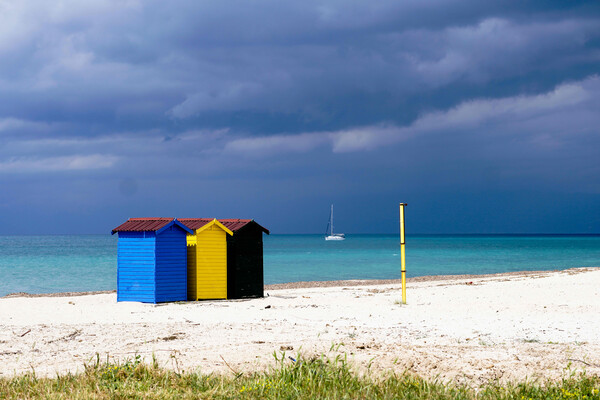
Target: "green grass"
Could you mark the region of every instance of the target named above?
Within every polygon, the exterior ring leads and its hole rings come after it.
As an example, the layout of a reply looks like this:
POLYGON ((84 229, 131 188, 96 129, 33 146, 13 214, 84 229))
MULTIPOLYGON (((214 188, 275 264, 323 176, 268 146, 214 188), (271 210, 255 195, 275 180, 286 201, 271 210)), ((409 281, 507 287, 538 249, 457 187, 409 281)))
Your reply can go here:
POLYGON ((160 368, 156 362, 150 365, 141 363, 139 357, 120 364, 103 363, 98 360, 85 368, 84 373, 63 375, 52 378, 39 378, 33 373, 0 380, 0 399, 27 399, 32 398, 55 399, 228 399, 232 398, 251 399, 516 399, 600 399, 600 376, 589 376, 584 373, 572 374, 557 382, 536 382, 507 384, 491 383, 479 388, 472 388, 462 385, 444 384, 409 374, 390 374, 386 377, 360 376, 352 372, 344 358, 327 359, 323 357, 293 362, 282 355, 269 372, 235 376, 205 375, 194 373, 180 373, 160 368))

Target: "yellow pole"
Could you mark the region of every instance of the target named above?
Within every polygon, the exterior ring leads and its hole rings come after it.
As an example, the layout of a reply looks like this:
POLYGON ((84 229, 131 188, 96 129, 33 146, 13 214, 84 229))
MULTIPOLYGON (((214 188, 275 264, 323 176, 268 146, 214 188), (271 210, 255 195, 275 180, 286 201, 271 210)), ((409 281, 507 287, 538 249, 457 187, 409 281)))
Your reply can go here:
POLYGON ((406 305, 406 274, 405 251, 405 228, 404 213, 404 209, 407 204, 405 203, 400 203, 399 207, 400 211, 400 236, 401 258, 401 272, 402 294, 402 303, 406 305))

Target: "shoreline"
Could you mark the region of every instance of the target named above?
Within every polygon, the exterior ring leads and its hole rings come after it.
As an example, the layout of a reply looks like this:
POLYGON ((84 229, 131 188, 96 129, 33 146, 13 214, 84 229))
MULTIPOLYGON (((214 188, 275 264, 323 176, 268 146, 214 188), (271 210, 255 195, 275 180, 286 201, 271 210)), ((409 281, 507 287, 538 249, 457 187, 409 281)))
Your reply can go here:
MULTIPOLYGON (((597 270, 600 270, 600 267, 577 267, 573 268, 548 270, 522 271, 516 271, 485 274, 430 275, 406 278, 407 283, 430 282, 438 282, 459 280, 482 279, 507 278, 514 277, 542 277, 557 273, 563 273, 574 274, 597 270)), ((306 289, 310 288, 372 286, 394 284, 392 285, 401 284, 401 279, 356 279, 352 280, 308 281, 302 281, 264 285, 264 290, 306 289)), ((112 290, 73 292, 35 293, 20 292, 10 293, 4 296, 0 296, 0 299, 11 298, 33 298, 56 297, 74 297, 91 295, 116 293, 115 289, 112 290)))

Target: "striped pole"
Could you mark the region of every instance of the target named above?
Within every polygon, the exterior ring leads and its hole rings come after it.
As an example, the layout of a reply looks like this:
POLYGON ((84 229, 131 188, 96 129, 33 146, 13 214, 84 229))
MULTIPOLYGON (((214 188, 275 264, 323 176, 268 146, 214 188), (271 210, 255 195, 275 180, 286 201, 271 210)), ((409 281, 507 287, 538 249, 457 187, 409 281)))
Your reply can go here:
POLYGON ((400 236, 401 258, 401 272, 402 294, 402 303, 406 305, 406 274, 405 251, 405 226, 404 209, 407 204, 405 203, 400 203, 399 207, 400 215, 400 236))

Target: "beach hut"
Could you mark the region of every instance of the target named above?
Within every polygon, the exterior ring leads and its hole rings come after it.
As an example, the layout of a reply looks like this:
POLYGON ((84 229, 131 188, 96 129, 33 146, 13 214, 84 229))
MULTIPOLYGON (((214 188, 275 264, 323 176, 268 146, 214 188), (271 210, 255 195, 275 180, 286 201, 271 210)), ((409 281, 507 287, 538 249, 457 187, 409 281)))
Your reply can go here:
POLYGON ((269 230, 261 226, 253 220, 243 219, 221 220, 221 222, 233 232, 232 236, 227 238, 228 272, 228 298, 234 299, 250 297, 263 297, 264 293, 263 250, 263 233, 269 234, 269 230))
POLYGON ((153 303, 187 300, 187 269, 186 236, 194 232, 174 218, 132 218, 111 231, 118 234, 117 301, 135 301, 153 303))
MULTIPOLYGON (((196 235, 195 239, 188 235, 188 266, 191 271, 188 275, 188 279, 201 282, 203 278, 199 275, 194 275, 199 269, 193 260, 203 260, 206 269, 212 261, 212 270, 219 268, 219 298, 236 299, 250 297, 262 297, 264 284, 263 269, 263 248, 262 233, 270 234, 268 230, 251 219, 222 219, 216 220, 203 218, 185 219, 179 219, 184 224, 197 232, 211 224, 211 229, 220 232, 218 248, 214 242, 203 244, 204 238, 196 235), (223 255, 225 255, 225 268, 223 268, 223 255), (215 251, 219 252, 220 256, 216 258, 215 251), (219 260, 219 264, 215 264, 213 260, 219 260), (223 283, 227 284, 224 288, 223 283)), ((194 299, 218 297, 203 297, 192 291, 190 298, 194 299)), ((202 283, 211 287, 210 279, 214 276, 207 273, 209 280, 202 283)))
POLYGON ((234 233, 215 219, 192 220, 187 218, 180 221, 194 232, 187 236, 188 280, 188 300, 213 299, 227 299, 227 253, 226 236, 234 233))

